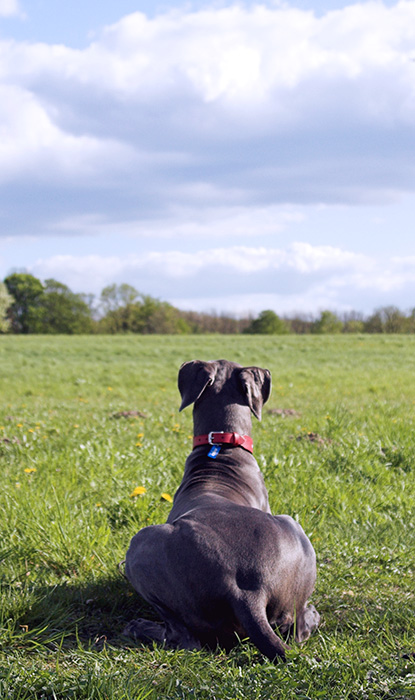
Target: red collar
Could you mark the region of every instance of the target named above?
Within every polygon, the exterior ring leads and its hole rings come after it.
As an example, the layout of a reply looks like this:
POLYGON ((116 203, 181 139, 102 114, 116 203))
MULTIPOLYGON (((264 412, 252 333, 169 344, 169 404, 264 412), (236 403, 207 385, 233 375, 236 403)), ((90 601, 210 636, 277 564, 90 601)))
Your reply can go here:
POLYGON ((253 441, 251 437, 247 435, 241 435, 237 433, 230 433, 219 431, 213 431, 204 435, 194 436, 193 441, 193 448, 203 445, 209 444, 210 445, 219 445, 226 444, 232 446, 239 446, 253 454, 253 441))

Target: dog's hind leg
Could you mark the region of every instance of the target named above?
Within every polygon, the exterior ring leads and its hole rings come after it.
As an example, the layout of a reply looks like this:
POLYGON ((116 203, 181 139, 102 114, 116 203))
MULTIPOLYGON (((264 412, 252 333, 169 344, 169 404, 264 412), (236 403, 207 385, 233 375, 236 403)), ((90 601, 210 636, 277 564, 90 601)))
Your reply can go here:
POLYGON ((267 618, 265 606, 261 605, 260 601, 256 600, 251 601, 245 599, 238 599, 232 602, 232 607, 235 615, 253 644, 269 659, 274 662, 277 656, 285 661, 285 653, 289 648, 277 635, 273 630, 267 618))

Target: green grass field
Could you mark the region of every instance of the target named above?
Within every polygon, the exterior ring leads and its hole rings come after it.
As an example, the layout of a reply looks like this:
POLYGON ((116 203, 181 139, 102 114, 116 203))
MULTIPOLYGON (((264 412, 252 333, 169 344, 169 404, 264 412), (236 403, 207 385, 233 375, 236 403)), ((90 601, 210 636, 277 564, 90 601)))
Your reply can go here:
POLYGON ((0 632, 0 697, 7 699, 222 699, 415 699, 415 336, 359 336, 36 337, 0 336, 1 407, 0 412, 1 615, 0 632), (313 601, 322 616, 321 628, 302 648, 294 644, 287 663, 270 664, 247 642, 228 653, 174 651, 134 644, 120 635, 127 620, 153 614, 117 571, 132 535, 143 526, 165 520, 191 444, 191 409, 178 413, 177 371, 183 360, 224 358, 271 369, 274 388, 261 423, 254 422, 255 455, 264 473, 273 513, 287 513, 298 519, 313 542, 318 558, 318 577, 313 601), (139 411, 138 415, 115 417, 121 411, 139 411), (145 487, 145 493, 133 496, 135 487, 145 487), (295 411, 281 416, 275 409, 295 411))

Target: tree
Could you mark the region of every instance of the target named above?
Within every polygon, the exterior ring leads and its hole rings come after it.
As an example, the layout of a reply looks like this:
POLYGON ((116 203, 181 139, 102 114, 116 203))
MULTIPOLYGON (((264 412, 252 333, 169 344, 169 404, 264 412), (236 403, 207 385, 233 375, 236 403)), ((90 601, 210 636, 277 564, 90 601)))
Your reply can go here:
POLYGON ((314 321, 311 314, 298 314, 298 313, 289 319, 289 323, 291 332, 298 334, 307 334, 311 333, 313 326, 314 321))
POLYGON ((127 284, 116 285, 112 284, 103 289, 100 296, 100 310, 103 315, 98 325, 99 329, 105 333, 113 333, 131 332, 132 328, 134 312, 133 311, 134 304, 141 303, 143 296, 135 288, 127 284))
POLYGON ((130 311, 131 317, 131 331, 136 333, 149 334, 175 334, 190 333, 191 329, 189 325, 176 308, 166 302, 162 302, 148 295, 142 296, 142 301, 133 305, 130 311))
POLYGON ((286 322, 279 317, 273 310, 265 310, 260 313, 258 317, 251 322, 244 332, 248 334, 284 334, 289 332, 289 330, 286 322))
POLYGON ((26 334, 39 332, 41 315, 40 303, 44 293, 44 288, 40 280, 28 273, 14 273, 6 278, 4 282, 10 295, 13 297, 13 302, 9 310, 9 317, 12 332, 26 334))
POLYGON ((101 293, 100 300, 100 305, 104 313, 107 314, 108 312, 116 310, 122 307, 125 307, 136 302, 142 296, 133 286, 126 284, 116 285, 115 283, 104 288, 101 293))
POLYGON ((343 319, 343 333, 360 333, 364 332, 364 319, 362 314, 358 312, 352 311, 344 314, 343 319))
POLYGON ((49 279, 45 281, 44 292, 40 302, 40 309, 41 313, 40 322, 40 332, 47 334, 73 334, 90 333, 92 329, 91 309, 80 295, 74 293, 65 285, 53 279, 49 279))
POLYGON ((10 326, 10 321, 8 317, 7 318, 7 313, 13 302, 13 297, 8 293, 6 285, 2 282, 0 282, 0 333, 6 333, 10 326))
POLYGON ((320 318, 316 320, 313 324, 312 328, 312 332, 316 334, 337 334, 342 332, 343 328, 343 324, 341 320, 331 311, 326 310, 321 312, 320 318))
POLYGON ((101 294, 101 309, 106 310, 104 317, 100 320, 98 326, 100 331, 106 333, 174 334, 181 333, 188 333, 192 331, 191 326, 176 308, 166 302, 162 302, 148 295, 143 295, 129 285, 112 285, 105 288, 101 294))
POLYGON ((369 317, 365 323, 365 331, 369 333, 404 333, 411 332, 411 317, 406 317, 396 306, 388 306, 376 309, 373 314, 369 317))

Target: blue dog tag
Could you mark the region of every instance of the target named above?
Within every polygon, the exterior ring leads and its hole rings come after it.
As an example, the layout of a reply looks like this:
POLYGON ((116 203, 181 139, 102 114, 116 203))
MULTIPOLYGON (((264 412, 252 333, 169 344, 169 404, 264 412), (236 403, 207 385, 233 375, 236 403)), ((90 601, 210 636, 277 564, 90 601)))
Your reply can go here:
POLYGON ((219 445, 213 445, 208 453, 208 457, 215 459, 219 453, 221 448, 221 446, 219 445))

